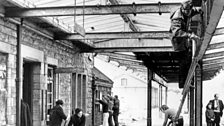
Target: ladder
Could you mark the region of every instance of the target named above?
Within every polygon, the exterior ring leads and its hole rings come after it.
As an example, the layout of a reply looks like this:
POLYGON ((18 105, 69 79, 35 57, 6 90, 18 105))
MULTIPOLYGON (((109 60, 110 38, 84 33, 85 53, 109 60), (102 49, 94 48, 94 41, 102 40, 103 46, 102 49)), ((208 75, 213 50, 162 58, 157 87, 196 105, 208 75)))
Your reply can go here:
MULTIPOLYGON (((175 116, 175 119, 173 120, 177 121, 179 117, 184 103, 188 93, 189 93, 190 90, 189 90, 191 86, 191 82, 194 72, 194 71, 196 67, 195 63, 196 65, 198 62, 198 60, 194 59, 193 60, 190 67, 187 78, 186 79, 184 89, 183 87, 182 97, 178 110, 175 116)), ((175 126, 175 124, 174 122, 172 126, 175 126)))
MULTIPOLYGON (((181 102, 179 106, 178 110, 175 117, 175 121, 178 119, 180 114, 185 100, 191 86, 191 82, 194 72, 199 60, 202 59, 203 55, 204 55, 207 48, 212 38, 213 34, 220 19, 222 14, 224 5, 224 1, 222 0, 214 0, 212 6, 210 14, 209 22, 204 32, 204 34, 202 42, 199 48, 196 49, 195 56, 193 57, 191 65, 189 69, 187 79, 186 77, 185 85, 183 89, 181 102)), ((173 126, 175 126, 175 123, 173 123, 173 126)))

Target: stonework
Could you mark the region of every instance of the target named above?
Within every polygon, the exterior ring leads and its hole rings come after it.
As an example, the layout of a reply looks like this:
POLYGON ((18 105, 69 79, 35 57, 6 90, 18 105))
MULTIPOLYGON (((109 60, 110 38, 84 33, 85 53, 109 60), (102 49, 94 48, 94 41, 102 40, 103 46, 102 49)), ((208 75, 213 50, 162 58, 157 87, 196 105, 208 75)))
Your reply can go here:
MULTIPOLYGON (((22 31, 22 45, 24 45, 35 50, 42 52, 37 54, 30 52, 32 54, 26 54, 34 56, 40 55, 44 57, 43 61, 37 58, 37 60, 27 57, 24 58, 27 59, 27 58, 33 62, 35 62, 32 79, 33 89, 33 102, 32 100, 33 106, 32 110, 33 120, 33 126, 46 125, 46 109, 44 108, 46 103, 46 95, 45 93, 47 89, 46 83, 46 79, 47 75, 45 66, 50 65, 55 65, 53 64, 48 64, 46 58, 49 57, 58 61, 54 67, 82 67, 85 71, 81 74, 86 74, 87 80, 87 96, 86 94, 87 102, 87 113, 91 114, 92 110, 92 106, 90 105, 92 102, 92 94, 91 90, 92 80, 91 81, 92 75, 93 61, 88 57, 93 57, 92 54, 79 53, 80 50, 76 47, 70 42, 66 41, 55 41, 40 35, 29 29, 23 28, 22 31)), ((16 46, 17 42, 16 25, 12 23, 8 20, 4 18, 0 18, 0 54, 4 53, 7 57, 6 63, 7 69, 6 67, 7 78, 5 78, 6 85, 3 87, 1 87, 0 94, 0 98, 1 107, 5 107, 0 112, 1 117, 0 122, 3 126, 15 126, 16 120, 16 82, 15 84, 16 76, 16 46)), ((70 113, 72 108, 71 103, 71 94, 72 90, 71 85, 71 73, 60 74, 56 81, 56 88, 58 85, 59 89, 56 92, 56 98, 64 100, 64 110, 66 114, 70 113)), ((91 126, 91 116, 88 120, 88 126, 91 126)), ((2 62, 0 60, 0 65, 2 62)))

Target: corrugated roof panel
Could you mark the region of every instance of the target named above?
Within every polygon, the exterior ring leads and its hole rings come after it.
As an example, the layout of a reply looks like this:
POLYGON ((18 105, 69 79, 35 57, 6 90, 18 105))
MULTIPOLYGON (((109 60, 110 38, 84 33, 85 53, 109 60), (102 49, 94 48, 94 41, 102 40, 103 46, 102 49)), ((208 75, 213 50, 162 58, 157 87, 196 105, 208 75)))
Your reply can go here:
MULTIPOLYGON (((169 16, 169 14, 161 14, 163 15, 155 14, 137 14, 137 16, 129 15, 128 15, 132 21, 133 19, 134 24, 139 27, 141 31, 149 31, 153 29, 157 31, 160 30, 168 30, 170 25, 169 16)), ((84 5, 82 4, 89 5, 101 5, 110 4, 108 0, 25 0, 34 4, 38 7, 42 7, 63 6, 68 6, 75 5, 75 1, 77 5, 84 5)), ((98 28, 97 27, 104 24, 104 28, 108 28, 105 26, 111 27, 110 23, 116 22, 116 24, 120 24, 117 22, 119 21, 121 25, 125 24, 123 20, 120 15, 95 15, 91 16, 84 16, 84 26, 87 32, 92 30, 88 30, 92 27, 95 27, 95 31, 99 31, 97 30, 98 28), (109 23, 109 25, 106 24, 109 23), (107 21, 110 20, 112 21, 107 21)), ((83 16, 76 16, 75 18, 71 16, 70 17, 66 16, 68 17, 57 17, 63 22, 68 24, 66 25, 73 26, 74 24, 74 19, 78 24, 82 26, 83 24, 83 16)), ((136 4, 141 3, 158 3, 158 1, 154 0, 118 0, 118 1, 121 5, 122 3, 129 4, 135 2, 136 4)), ((160 2, 171 2, 171 0, 163 0, 160 2)), ((183 0, 172 0, 172 2, 180 2, 183 0)), ((124 31, 123 25, 121 30, 117 30, 115 27, 116 31, 124 31)), ((21 1, 26 1, 24 0, 18 0, 21 1)))
MULTIPOLYGON (((144 25, 148 27, 150 31, 152 27, 153 28, 158 27, 158 29, 160 29, 164 31, 168 31, 170 26, 170 22, 169 15, 171 14, 165 14, 161 15, 157 14, 137 14, 139 15, 135 16, 132 18, 137 25, 144 25)), ((145 30, 140 29, 143 31, 145 30)))

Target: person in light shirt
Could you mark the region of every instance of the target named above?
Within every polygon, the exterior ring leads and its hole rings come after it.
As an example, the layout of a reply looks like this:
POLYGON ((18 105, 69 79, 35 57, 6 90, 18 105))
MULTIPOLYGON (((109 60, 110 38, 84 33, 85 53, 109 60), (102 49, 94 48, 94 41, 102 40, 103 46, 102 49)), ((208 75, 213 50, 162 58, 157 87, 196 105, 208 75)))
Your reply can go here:
POLYGON ((220 118, 222 117, 223 113, 223 108, 224 108, 222 100, 219 99, 219 95, 217 93, 214 95, 214 99, 209 101, 209 103, 207 103, 212 105, 212 110, 214 110, 215 117, 214 124, 215 122, 215 126, 220 126, 220 118))
POLYGON ((163 124, 162 126, 170 126, 172 123, 172 126, 174 122, 175 124, 173 125, 178 126, 183 126, 184 122, 183 118, 184 117, 180 116, 179 117, 176 121, 175 118, 177 111, 175 109, 171 108, 170 109, 167 105, 163 105, 160 107, 160 111, 164 113, 165 115, 164 119, 163 124), (168 124, 168 120, 170 120, 169 122, 168 124))

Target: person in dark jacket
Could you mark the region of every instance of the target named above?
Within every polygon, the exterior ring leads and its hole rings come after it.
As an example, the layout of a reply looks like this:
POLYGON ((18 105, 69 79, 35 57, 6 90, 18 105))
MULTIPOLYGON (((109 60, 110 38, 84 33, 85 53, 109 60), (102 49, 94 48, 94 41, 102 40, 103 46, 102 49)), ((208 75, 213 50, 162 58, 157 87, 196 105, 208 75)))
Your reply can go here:
POLYGON ((103 95, 102 100, 98 99, 95 100, 100 103, 101 105, 102 103, 103 115, 103 126, 108 126, 109 125, 108 121, 109 117, 109 97, 108 99, 107 95, 103 95))
POLYGON ((206 108, 206 113, 205 111, 206 119, 207 126, 214 126, 214 122, 215 118, 214 110, 212 110, 212 103, 209 103, 206 108))
POLYGON ((82 109, 78 108, 75 109, 75 114, 71 116, 71 118, 68 124, 68 126, 85 126, 86 118, 82 111, 82 109))
POLYGON ((50 112, 50 126, 61 126, 62 120, 66 120, 67 117, 66 117, 65 113, 64 113, 62 108, 63 102, 62 100, 57 100, 56 102, 56 106, 54 106, 52 110, 50 112))
POLYGON ((118 118, 120 106, 120 102, 117 95, 115 95, 114 98, 114 105, 112 109, 113 111, 113 117, 115 125, 115 126, 119 126, 118 118))
POLYGON ((209 105, 211 102, 212 108, 212 110, 214 111, 215 117, 215 121, 214 119, 215 126, 220 126, 220 118, 221 118, 223 114, 223 110, 224 106, 222 100, 219 100, 219 96, 220 95, 216 94, 214 95, 214 99, 209 101, 209 105))
POLYGON ((110 95, 108 93, 107 97, 109 98, 108 105, 108 109, 109 115, 108 122, 109 126, 113 126, 114 125, 113 121, 112 117, 113 119, 113 110, 112 109, 114 105, 114 98, 110 95))
POLYGON ((191 0, 184 0, 186 1, 182 2, 181 7, 172 13, 171 14, 170 18, 171 22, 170 33, 171 31, 171 40, 174 50, 178 52, 177 54, 178 56, 180 66, 179 71, 179 88, 183 88, 184 86, 185 80, 187 76, 189 67, 190 67, 191 61, 191 44, 189 40, 192 39, 196 40, 200 40, 200 37, 199 37, 193 33, 191 33, 188 29, 189 19, 195 15, 200 13, 201 12, 200 8, 197 8, 193 7, 191 0))

